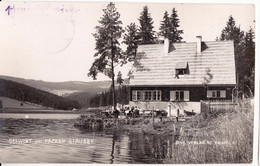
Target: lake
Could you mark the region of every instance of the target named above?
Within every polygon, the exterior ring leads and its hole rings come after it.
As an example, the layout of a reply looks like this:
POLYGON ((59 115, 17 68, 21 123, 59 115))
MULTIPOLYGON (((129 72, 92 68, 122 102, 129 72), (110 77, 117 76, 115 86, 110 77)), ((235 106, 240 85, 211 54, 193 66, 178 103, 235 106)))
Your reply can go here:
POLYGON ((107 164, 112 163, 117 164, 136 163, 163 163, 165 158, 173 158, 174 138, 172 137, 165 137, 153 135, 134 134, 125 132, 116 133, 100 131, 83 131, 73 126, 74 121, 80 115, 76 114, 32 114, 0 113, 0 162, 5 163, 103 163, 107 164))

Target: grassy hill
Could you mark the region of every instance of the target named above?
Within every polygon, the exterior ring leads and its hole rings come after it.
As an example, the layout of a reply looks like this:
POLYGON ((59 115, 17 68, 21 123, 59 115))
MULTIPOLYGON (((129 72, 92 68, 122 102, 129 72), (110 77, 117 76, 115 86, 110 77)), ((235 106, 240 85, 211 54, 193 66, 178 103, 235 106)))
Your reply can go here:
POLYGON ((12 99, 5 97, 0 97, 0 101, 2 102, 2 108, 14 108, 19 109, 19 108, 23 109, 27 108, 25 109, 29 108, 27 109, 33 109, 44 108, 40 105, 28 102, 23 102, 13 99, 12 99))
POLYGON ((31 87, 24 84, 18 83, 13 81, 2 79, 0 79, 0 96, 9 98, 24 102, 24 101, 33 103, 41 105, 46 107, 50 107, 56 109, 66 110, 70 110, 74 108, 80 108, 80 104, 77 101, 65 98, 48 92, 31 87))

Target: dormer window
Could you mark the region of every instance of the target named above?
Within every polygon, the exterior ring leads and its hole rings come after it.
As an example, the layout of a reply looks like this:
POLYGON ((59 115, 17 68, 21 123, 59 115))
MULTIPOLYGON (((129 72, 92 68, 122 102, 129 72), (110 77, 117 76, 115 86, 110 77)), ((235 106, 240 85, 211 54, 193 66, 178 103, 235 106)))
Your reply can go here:
POLYGON ((186 62, 179 62, 181 63, 177 63, 175 68, 176 78, 179 78, 179 76, 189 74, 188 65, 188 63, 186 62))
POLYGON ((187 70, 185 69, 176 69, 176 73, 179 75, 182 75, 187 74, 187 70))

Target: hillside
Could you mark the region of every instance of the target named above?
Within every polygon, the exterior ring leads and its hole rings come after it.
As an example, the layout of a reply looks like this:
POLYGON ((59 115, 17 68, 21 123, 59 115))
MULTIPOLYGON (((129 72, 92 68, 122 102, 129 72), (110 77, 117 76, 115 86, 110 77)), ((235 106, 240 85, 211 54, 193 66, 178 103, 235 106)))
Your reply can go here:
MULTIPOLYGON (((58 82, 48 82, 39 80, 27 79, 20 78, 0 75, 0 79, 2 79, 12 81, 17 83, 22 84, 44 91, 63 97, 67 100, 71 101, 71 100, 75 101, 79 104, 81 108, 87 108, 91 106, 95 106, 100 105, 96 103, 100 100, 99 97, 97 100, 97 94, 100 97, 104 98, 104 96, 100 93, 104 93, 109 91, 109 87, 111 86, 111 82, 109 81, 102 81, 82 82, 78 81, 58 82)), ((128 85, 129 84, 129 80, 125 78, 124 85, 128 85)), ((118 88, 118 85, 116 85, 116 88, 118 88)), ((128 97, 124 99, 128 100, 128 97)))
POLYGON ((72 93, 79 92, 86 92, 90 94, 94 94, 103 92, 108 90, 111 84, 111 81, 101 81, 83 82, 77 81, 57 82, 48 82, 39 80, 27 79, 19 78, 15 77, 5 76, 0 75, 0 79, 3 79, 13 81, 19 83, 24 84, 31 87, 45 91, 61 96, 65 96, 72 93))
POLYGON ((74 108, 80 108, 80 106, 78 102, 77 101, 61 97, 57 95, 41 90, 23 84, 8 80, 2 79, 0 79, 0 96, 9 98, 14 99, 20 101, 24 101, 33 103, 41 105, 46 107, 50 107, 56 109, 66 110, 70 110, 74 108))
POLYGON ((40 105, 38 105, 33 103, 27 102, 23 102, 13 99, 12 99, 5 97, 0 97, 0 101, 2 102, 2 108, 13 108, 20 109, 18 108, 25 109, 33 109, 44 108, 40 105), (23 103, 22 105, 20 104, 23 103))

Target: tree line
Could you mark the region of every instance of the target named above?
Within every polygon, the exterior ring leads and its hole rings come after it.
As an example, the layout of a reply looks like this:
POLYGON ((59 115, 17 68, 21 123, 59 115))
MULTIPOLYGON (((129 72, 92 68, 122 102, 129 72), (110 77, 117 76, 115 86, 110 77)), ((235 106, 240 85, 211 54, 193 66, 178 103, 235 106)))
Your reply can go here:
MULTIPOLYGON (((102 93, 95 94, 84 92, 79 92, 73 93, 68 96, 64 97, 71 100, 75 100, 80 104, 81 108, 98 107, 106 106, 110 106, 113 104, 112 101, 112 90, 111 87, 108 91, 100 92, 102 93)), ((129 104, 129 89, 128 85, 120 85, 122 86, 118 86, 115 91, 117 103, 119 103, 123 105, 125 105, 129 104)))
POLYGON ((242 96, 249 97, 254 95, 255 70, 255 37, 253 29, 252 30, 251 26, 247 33, 245 32, 239 28, 241 27, 236 25, 235 20, 232 16, 229 16, 229 18, 226 24, 226 25, 222 31, 219 38, 215 39, 220 41, 233 40, 234 42, 234 48, 236 71, 237 83, 237 87, 238 93, 240 97, 242 96))
MULTIPOLYGON (((103 92, 99 94, 97 94, 90 98, 89 103, 89 107, 96 107, 109 106, 113 105, 112 96, 112 90, 110 87, 110 90, 105 92, 103 92)), ((126 85, 121 85, 123 86, 119 86, 115 91, 115 94, 117 102, 118 103, 124 105, 130 104, 129 103, 129 87, 126 85)))
POLYGON ((56 109, 67 110, 71 110, 74 108, 80 108, 80 104, 77 101, 68 99, 55 95, 51 93, 40 90, 26 85, 7 80, 1 79, 0 80, 0 96, 6 97, 24 102, 29 102, 56 109))
MULTIPOLYGON (((110 106, 113 104, 112 101, 112 89, 111 87, 106 91, 99 93, 79 92, 73 93, 65 97, 69 99, 78 101, 82 109, 83 108, 95 107, 106 106, 110 106)), ((115 91, 117 103, 119 103, 125 105, 129 103, 129 90, 128 81, 130 80, 125 79, 125 81, 122 77, 122 76, 121 72, 118 72, 116 83, 118 84, 115 91)))

